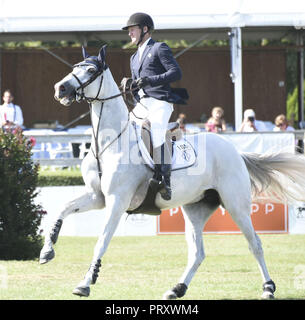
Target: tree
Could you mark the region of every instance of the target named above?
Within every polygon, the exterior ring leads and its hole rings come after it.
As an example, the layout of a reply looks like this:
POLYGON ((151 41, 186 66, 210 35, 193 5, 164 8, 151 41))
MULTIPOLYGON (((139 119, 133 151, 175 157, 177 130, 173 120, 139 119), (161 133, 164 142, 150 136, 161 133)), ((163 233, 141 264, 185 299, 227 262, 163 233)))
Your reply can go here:
MULTIPOLYGON (((287 103, 287 117, 288 119, 292 119, 297 122, 299 121, 298 112, 298 87, 295 87, 292 93, 288 94, 287 103)), ((304 82, 304 106, 305 104, 305 80, 304 82)))
POLYGON ((23 135, 21 130, 15 129, 4 130, 0 128, 0 259, 32 259, 38 257, 42 246, 42 238, 38 231, 41 221, 43 211, 40 205, 35 205, 34 200, 37 194, 36 189, 38 177, 38 165, 34 164, 31 158, 32 141, 26 139, 23 135))

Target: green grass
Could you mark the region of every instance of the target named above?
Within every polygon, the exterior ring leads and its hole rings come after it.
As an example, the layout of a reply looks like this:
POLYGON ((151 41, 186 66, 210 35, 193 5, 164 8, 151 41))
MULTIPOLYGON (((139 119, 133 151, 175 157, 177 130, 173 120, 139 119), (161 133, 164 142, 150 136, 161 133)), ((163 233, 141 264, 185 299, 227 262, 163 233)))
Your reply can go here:
POLYGON ((38 180, 37 184, 39 187, 52 186, 67 186, 80 185, 84 185, 84 182, 79 168, 73 168, 67 169, 56 168, 53 170, 47 167, 43 167, 45 168, 39 170, 38 176, 38 180))
MULTIPOLYGON (((164 292, 174 286, 178 281, 186 265, 187 257, 187 250, 184 236, 180 235, 170 236, 138 237, 113 237, 107 252, 102 260, 102 267, 96 284, 91 286, 91 296, 87 299, 118 300, 154 300, 161 299, 164 292)), ((1 273, 0 276, 0 300, 6 299, 49 300, 57 299, 64 300, 82 298, 72 295, 72 291, 85 274, 90 264, 96 239, 95 237, 60 237, 55 247, 56 253, 55 259, 46 265, 39 265, 38 261, 0 261, 0 272, 7 271, 8 277, 7 288, 1 288, 1 273)), ((204 239, 206 258, 195 275, 184 298, 188 300, 231 299, 259 299, 262 292, 262 280, 254 257, 250 254, 245 238, 241 235, 205 235, 204 239)), ((272 278, 277 285, 276 298, 281 299, 305 299, 305 288, 295 287, 296 266, 300 266, 305 269, 305 235, 260 235, 263 245, 267 265, 272 278)), ((302 280, 305 286, 305 273, 302 280)))

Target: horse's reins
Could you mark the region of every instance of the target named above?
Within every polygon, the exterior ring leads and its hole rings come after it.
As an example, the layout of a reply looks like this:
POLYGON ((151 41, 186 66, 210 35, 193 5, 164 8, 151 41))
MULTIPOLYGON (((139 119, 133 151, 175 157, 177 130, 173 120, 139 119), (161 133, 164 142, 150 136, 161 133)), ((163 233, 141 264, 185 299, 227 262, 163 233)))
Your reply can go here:
MULTIPOLYGON (((99 154, 98 137, 98 133, 104 105, 104 102, 122 96, 127 92, 131 92, 139 88, 127 88, 129 89, 124 88, 123 92, 106 98, 98 98, 100 93, 103 81, 103 72, 109 67, 104 63, 101 69, 101 65, 97 65, 93 59, 92 64, 88 63, 88 64, 97 66, 97 70, 86 82, 82 83, 80 79, 71 71, 71 75, 76 79, 80 86, 76 90, 76 95, 80 97, 79 101, 84 100, 89 103, 91 123, 92 123, 92 102, 95 101, 100 101, 101 105, 98 123, 97 127, 96 132, 94 132, 93 123, 92 126, 92 130, 95 143, 95 154, 92 149, 92 151, 97 161, 98 168, 98 172, 100 179, 102 174, 99 159, 99 155, 103 154, 105 150, 117 140, 120 138, 127 128, 129 121, 130 116, 128 111, 128 118, 125 126, 116 138, 110 142, 107 146, 103 148, 101 154, 99 154), (84 93, 84 88, 85 88, 99 77, 101 74, 101 78, 99 88, 95 98, 90 97, 86 97, 84 93), (81 94, 77 93, 81 88, 81 94)), ((85 64, 79 63, 81 64, 74 65, 73 68, 80 66, 87 65, 85 64)))

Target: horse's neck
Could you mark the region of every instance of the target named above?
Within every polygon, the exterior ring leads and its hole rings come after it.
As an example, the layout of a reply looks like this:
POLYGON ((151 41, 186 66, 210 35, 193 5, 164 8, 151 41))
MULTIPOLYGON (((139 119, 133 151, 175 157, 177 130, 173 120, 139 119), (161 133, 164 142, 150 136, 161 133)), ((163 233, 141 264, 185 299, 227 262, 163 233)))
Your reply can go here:
MULTIPOLYGON (((126 106, 121 96, 108 100, 104 102, 98 101, 93 102, 92 105, 91 119, 94 133, 99 135, 99 139, 103 140, 104 137, 110 136, 110 139, 120 134, 124 129, 127 123, 128 119, 128 111, 126 106)), ((99 98, 104 99, 116 95, 120 92, 108 68, 104 73, 104 78, 99 98)))

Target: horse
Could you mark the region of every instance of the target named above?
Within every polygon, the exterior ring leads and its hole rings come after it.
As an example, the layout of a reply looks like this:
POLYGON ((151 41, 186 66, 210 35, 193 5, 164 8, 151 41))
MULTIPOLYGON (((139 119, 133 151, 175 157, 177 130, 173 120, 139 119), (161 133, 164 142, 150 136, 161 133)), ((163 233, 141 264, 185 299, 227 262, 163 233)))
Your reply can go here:
POLYGON ((98 240, 95 246, 91 263, 84 277, 71 293, 86 297, 90 296, 90 286, 96 282, 101 265, 101 261, 124 212, 137 213, 136 208, 142 208, 142 213, 159 214, 165 209, 181 207, 185 223, 185 234, 188 250, 188 259, 186 267, 177 284, 163 294, 163 299, 176 299, 184 296, 195 274, 205 257, 203 242, 203 227, 214 211, 221 205, 227 210, 247 240, 250 249, 258 264, 263 283, 262 298, 269 299, 273 298, 276 287, 268 272, 261 242, 255 231, 250 217, 252 200, 265 199, 290 203, 297 201, 305 201, 305 163, 304 156, 290 153, 286 151, 259 154, 238 152, 233 144, 220 135, 206 132, 183 135, 177 140, 183 140, 182 150, 191 144, 195 159, 190 166, 182 165, 172 172, 171 182, 172 190, 172 200, 163 200, 159 192, 155 193, 149 205, 140 207, 150 192, 148 182, 153 175, 153 169, 143 157, 143 147, 140 148, 139 124, 132 118, 119 87, 116 83, 106 62, 106 45, 99 50, 98 56, 91 56, 82 48, 84 60, 74 65, 72 71, 54 85, 55 99, 68 108, 73 102, 85 100, 89 103, 93 131, 90 151, 82 161, 81 170, 87 191, 79 197, 65 204, 49 227, 40 256, 40 264, 46 263, 54 258, 55 252, 53 247, 57 240, 63 220, 70 214, 83 212, 94 209, 105 209, 105 217, 98 240))

